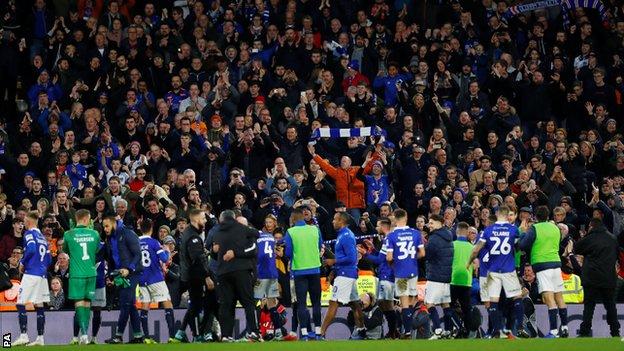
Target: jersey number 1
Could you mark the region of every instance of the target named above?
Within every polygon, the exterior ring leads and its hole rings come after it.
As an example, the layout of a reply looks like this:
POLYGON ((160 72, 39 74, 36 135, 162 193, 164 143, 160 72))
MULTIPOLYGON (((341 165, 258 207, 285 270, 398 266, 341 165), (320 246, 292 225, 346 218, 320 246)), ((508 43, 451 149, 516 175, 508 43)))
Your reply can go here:
POLYGON ((80 243, 80 245, 82 249, 83 255, 81 259, 82 259, 83 261, 91 259, 88 253, 88 250, 87 243, 80 243))

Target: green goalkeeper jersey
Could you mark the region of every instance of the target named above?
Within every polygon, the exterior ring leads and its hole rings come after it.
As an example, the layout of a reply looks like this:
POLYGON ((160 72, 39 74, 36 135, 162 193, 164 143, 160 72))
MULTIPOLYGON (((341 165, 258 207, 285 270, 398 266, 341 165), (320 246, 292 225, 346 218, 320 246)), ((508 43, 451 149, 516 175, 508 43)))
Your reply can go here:
POLYGON ((64 236, 63 251, 67 253, 70 257, 70 278, 81 278, 94 277, 97 275, 96 270, 96 256, 100 246, 100 237, 97 231, 83 226, 78 226, 66 232, 64 236))

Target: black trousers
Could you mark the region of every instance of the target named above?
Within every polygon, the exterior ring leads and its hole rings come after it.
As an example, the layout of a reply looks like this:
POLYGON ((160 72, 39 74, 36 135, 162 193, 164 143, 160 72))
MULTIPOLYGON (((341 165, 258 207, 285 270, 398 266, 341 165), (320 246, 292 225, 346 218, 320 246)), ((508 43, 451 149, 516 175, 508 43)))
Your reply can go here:
POLYGON ((214 319, 218 320, 219 306, 217 297, 216 290, 207 290, 207 287, 204 292, 203 309, 204 315, 200 325, 198 327, 198 333, 203 334, 207 333, 212 332, 212 324, 214 319))
POLYGON ((615 290, 611 288, 602 288, 589 285, 584 287, 584 303, 583 320, 580 326, 579 332, 581 336, 591 336, 592 326, 592 321, 596 304, 598 300, 602 301, 607 314, 607 322, 610 327, 611 336, 619 336, 620 325, 618 321, 617 312, 615 301, 615 290))
POLYGON ((253 270, 243 270, 241 271, 236 271, 224 274, 218 277, 217 287, 219 296, 219 320, 221 324, 223 337, 232 337, 234 328, 236 300, 240 302, 245 311, 246 321, 246 332, 258 332, 256 316, 255 302, 253 294, 253 286, 255 279, 253 270))
POLYGON ((470 316, 471 302, 470 294, 471 290, 471 287, 463 286, 451 285, 451 302, 453 308, 457 304, 459 304, 461 308, 462 314, 462 320, 464 323, 464 327, 466 324, 466 319, 470 316))
POLYGON ((190 327, 193 337, 198 336, 197 326, 200 325, 199 317, 203 307, 204 303, 205 280, 201 279, 194 279, 188 282, 182 282, 183 287, 181 291, 188 290, 189 296, 189 305, 183 320, 181 329, 185 330, 187 325, 190 327))

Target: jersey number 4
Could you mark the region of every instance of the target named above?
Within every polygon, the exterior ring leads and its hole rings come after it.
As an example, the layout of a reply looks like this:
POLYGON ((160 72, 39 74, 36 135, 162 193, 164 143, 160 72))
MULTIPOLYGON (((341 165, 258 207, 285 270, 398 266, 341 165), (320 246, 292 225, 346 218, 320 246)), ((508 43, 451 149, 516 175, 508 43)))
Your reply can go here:
POLYGON ((493 255, 506 255, 510 253, 512 248, 509 242, 509 237, 499 238, 501 237, 490 237, 490 239, 493 243, 493 245, 491 249, 490 250, 490 254, 493 255))
POLYGON ((397 258, 398 260, 402 260, 407 258, 408 257, 412 258, 413 260, 416 256, 416 247, 415 247, 413 242, 409 241, 410 242, 397 242, 397 245, 399 249, 400 254, 397 258))
POLYGON ((273 257, 273 249, 270 244, 269 242, 265 242, 264 248, 263 252, 271 258, 273 257))

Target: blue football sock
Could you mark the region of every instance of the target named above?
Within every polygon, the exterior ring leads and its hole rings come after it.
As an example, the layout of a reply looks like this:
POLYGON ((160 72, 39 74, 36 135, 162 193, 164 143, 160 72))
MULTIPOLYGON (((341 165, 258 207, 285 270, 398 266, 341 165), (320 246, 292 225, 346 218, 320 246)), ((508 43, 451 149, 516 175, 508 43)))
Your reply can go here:
POLYGON ((411 308, 402 308, 401 310, 401 314, 404 331, 406 333, 410 333, 412 329, 412 318, 413 312, 411 308))
POLYGON ((173 309, 167 308, 169 309, 165 309, 165 317, 167 324, 169 333, 169 337, 172 338, 175 336, 175 322, 173 309))
POLYGON ((149 333, 148 316, 149 311, 147 310, 140 310, 140 315, 141 325, 143 332, 146 337, 149 337, 149 333))
POLYGON ((27 317, 25 305, 17 305, 19 325, 20 327, 20 331, 23 335, 27 333, 27 317))
POLYGON ((496 335, 494 334, 501 331, 502 325, 501 316, 499 308, 499 304, 494 302, 491 302, 488 310, 489 316, 490 322, 491 320, 492 328, 491 335, 496 335))
POLYGON ((549 322, 549 329, 550 331, 557 330, 557 322, 558 310, 555 308, 548 310, 549 322))
POLYGON ((567 326, 568 323, 568 319, 567 308, 559 308, 558 310, 561 323, 562 326, 567 326))
POLYGON ((434 330, 437 329, 439 329, 441 324, 438 312, 436 307, 434 306, 430 308, 429 308, 428 312, 429 312, 432 323, 434 330))
POLYGON ((37 331, 39 336, 43 336, 44 335, 45 323, 45 317, 44 308, 42 307, 36 307, 37 321, 37 331))

